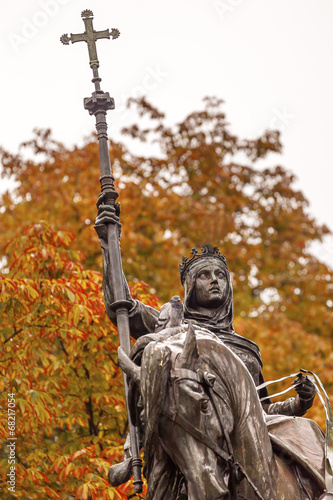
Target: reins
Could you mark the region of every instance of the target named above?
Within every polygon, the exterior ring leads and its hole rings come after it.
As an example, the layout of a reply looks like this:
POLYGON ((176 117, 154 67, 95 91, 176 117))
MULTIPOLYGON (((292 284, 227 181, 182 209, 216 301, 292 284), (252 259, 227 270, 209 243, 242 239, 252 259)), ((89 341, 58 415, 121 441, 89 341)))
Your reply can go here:
MULTIPOLYGON (((299 372, 281 378, 277 380, 265 382, 257 387, 257 391, 274 383, 280 382, 288 379, 302 376, 304 374, 310 374, 309 378, 315 386, 316 392, 324 408, 326 416, 326 425, 325 448, 325 483, 327 491, 332 492, 333 490, 333 418, 331 405, 328 396, 320 379, 314 372, 307 370, 301 368, 299 372)), ((260 399, 262 401, 284 394, 302 383, 301 377, 298 382, 292 383, 290 387, 283 391, 260 399)))
POLYGON ((181 427, 189 434, 193 437, 200 442, 204 444, 222 458, 225 462, 229 463, 232 457, 229 455, 212 440, 209 437, 194 426, 186 419, 176 412, 175 413, 164 411, 163 413, 172 421, 177 424, 181 427))
MULTIPOLYGON (((247 473, 244 469, 239 463, 234 461, 233 449, 229 434, 226 432, 224 432, 224 437, 225 437, 228 449, 231 459, 229 466, 232 476, 233 483, 233 487, 235 491, 235 495, 237 495, 236 487, 236 483, 240 483, 244 477, 252 488, 259 500, 264 500, 258 489, 249 477, 247 473)), ((216 407, 215 401, 213 396, 215 392, 215 394, 222 399, 218 391, 214 390, 214 385, 212 384, 207 387, 211 397, 211 400, 218 418, 219 420, 221 429, 223 428, 221 418, 219 413, 216 407)))
MULTIPOLYGON (((256 387, 257 391, 270 385, 276 383, 281 382, 288 379, 302 376, 304 374, 308 374, 311 376, 309 378, 313 383, 315 385, 316 391, 325 411, 327 421, 333 424, 332 411, 330 402, 328 396, 322 383, 319 377, 314 372, 307 370, 301 368, 299 372, 295 373, 289 375, 276 380, 266 382, 256 387)), ((300 378, 298 382, 291 384, 288 388, 283 391, 274 394, 260 399, 261 402, 278 396, 284 394, 293 389, 302 383, 302 378, 300 378)))

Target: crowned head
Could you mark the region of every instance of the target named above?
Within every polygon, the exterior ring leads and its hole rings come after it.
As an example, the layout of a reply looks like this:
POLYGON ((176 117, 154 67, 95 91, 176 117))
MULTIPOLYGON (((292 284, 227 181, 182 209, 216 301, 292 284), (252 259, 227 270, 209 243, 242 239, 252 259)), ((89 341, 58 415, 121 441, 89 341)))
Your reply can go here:
POLYGON ((193 247, 191 251, 192 256, 191 258, 185 257, 182 258, 182 262, 180 265, 180 276, 183 287, 184 285, 187 274, 193 269, 208 263, 209 261, 214 262, 218 265, 222 266, 223 269, 228 270, 226 259, 224 255, 220 253, 218 247, 214 247, 210 244, 206 244, 201 247, 201 253, 197 253, 199 252, 193 247))
POLYGON ((184 290, 184 310, 185 318, 193 320, 198 323, 213 324, 227 330, 232 330, 233 309, 232 296, 232 288, 230 276, 225 256, 221 254, 218 248, 208 244, 201 247, 201 254, 196 249, 192 249, 190 258, 184 257, 180 266, 180 274, 181 280, 184 290))

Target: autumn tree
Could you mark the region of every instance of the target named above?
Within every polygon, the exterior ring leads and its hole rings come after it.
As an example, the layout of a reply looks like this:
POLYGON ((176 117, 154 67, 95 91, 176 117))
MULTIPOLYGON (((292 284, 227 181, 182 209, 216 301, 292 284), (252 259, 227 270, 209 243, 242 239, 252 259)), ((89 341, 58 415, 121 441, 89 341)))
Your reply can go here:
MULTIPOLYGON (((17 439, 16 456, 16 479, 15 498, 32 499, 60 498, 65 499, 126 499, 134 491, 130 483, 116 489, 108 485, 107 476, 110 464, 121 459, 123 451, 122 445, 127 429, 127 420, 124 402, 122 376, 117 364, 117 333, 106 317, 101 288, 101 276, 98 272, 86 270, 82 267, 83 255, 71 249, 74 236, 66 231, 55 231, 46 223, 26 227, 22 235, 9 243, 7 250, 10 255, 10 272, 0 278, 1 305, 0 310, 0 366, 1 382, 0 401, 3 417, 0 428, 2 446, 0 496, 8 498, 10 494, 6 480, 8 469, 6 443, 8 437, 7 418, 7 393, 14 394, 16 408, 15 435, 17 439)), ((156 307, 155 298, 147 294, 143 284, 139 283, 132 289, 133 295, 156 307)))
MULTIPOLYGON (((124 272, 132 284, 141 278, 163 301, 180 292, 178 265, 183 255, 189 255, 191 248, 209 242, 219 247, 226 256, 233 280, 235 308, 235 327, 238 332, 258 342, 262 350, 266 379, 296 371, 301 367, 318 371, 329 390, 333 391, 332 320, 332 270, 309 253, 310 244, 323 238, 329 229, 318 224, 309 214, 307 201, 300 191, 294 190, 294 175, 281 167, 263 168, 257 164, 282 151, 278 132, 268 131, 256 140, 241 139, 232 133, 219 99, 206 99, 205 109, 191 114, 173 128, 166 125, 164 114, 142 99, 131 103, 137 106, 140 122, 124 130, 124 141, 139 141, 146 145, 147 156, 136 155, 123 144, 110 141, 110 155, 121 203, 121 219, 123 226, 121 244, 124 272), (155 156, 149 155, 151 143, 160 148, 155 156)), ((66 477, 52 476, 51 485, 57 493, 56 481, 65 481, 69 488, 101 488, 102 482, 85 481, 71 464, 71 456, 84 462, 84 475, 92 472, 89 452, 72 455, 89 447, 93 429, 88 417, 89 390, 110 397, 119 390, 105 376, 111 372, 118 382, 119 374, 110 358, 95 346, 103 347, 113 358, 117 343, 114 331, 105 318, 100 288, 101 254, 98 239, 93 229, 98 191, 96 184, 99 174, 98 147, 94 136, 82 146, 68 149, 52 138, 50 131, 38 131, 33 140, 22 144, 22 152, 14 154, 2 150, 3 176, 16 180, 16 187, 2 196, 0 219, 0 253, 9 260, 3 264, 5 271, 11 263, 15 279, 27 279, 34 268, 43 287, 48 274, 45 269, 55 258, 27 250, 21 236, 24 226, 45 220, 56 230, 45 229, 52 247, 64 252, 81 279, 88 279, 84 296, 74 272, 71 276, 74 300, 68 294, 66 286, 47 288, 35 317, 28 312, 37 299, 29 298, 29 284, 6 286, 6 309, 10 322, 6 322, 2 339, 7 350, 24 336, 16 333, 24 325, 36 319, 34 336, 18 347, 21 353, 28 352, 27 362, 41 367, 44 361, 36 361, 38 349, 27 350, 29 341, 38 343, 55 356, 43 355, 52 368, 65 366, 71 375, 65 393, 76 395, 81 417, 88 427, 87 442, 63 438, 70 448, 57 448, 59 440, 55 441, 61 471, 68 467, 66 477), (85 374, 91 359, 99 366, 102 358, 106 364, 101 373, 94 372, 95 386, 85 374), (62 243, 59 232, 64 235, 69 231, 77 236, 70 248, 62 243), (18 272, 13 260, 14 248, 23 267, 18 272), (63 330, 67 332, 71 347, 64 345, 63 330), (77 330, 87 331, 88 325, 93 331, 81 338, 77 330), (92 318, 100 317, 100 325, 91 320, 85 309, 91 312, 92 318), (9 246, 5 244, 15 235, 19 238, 9 246), (78 262, 80 250, 87 260, 78 262), (28 150, 34 154, 27 160, 28 150), (78 329, 78 320, 85 328, 78 329), (14 334, 13 342, 6 340, 14 334), (61 348, 60 339, 68 354, 61 348), (67 317, 68 325, 62 326, 67 317), (79 378, 72 371, 78 370, 79 378)), ((108 415, 110 401, 103 400, 103 425, 113 425, 110 434, 120 444, 126 418, 122 412, 118 418, 108 415)), ((83 424, 76 421, 75 408, 67 402, 68 432, 83 424)), ((36 423, 35 451, 39 439, 43 439, 43 447, 49 438, 36 423)), ((105 450, 113 449, 109 441, 96 456, 111 462, 105 450)), ((311 414, 323 425, 322 412, 317 403, 311 414)), ((37 469, 43 472, 45 453, 38 459, 33 455, 37 469)), ((52 279, 66 279, 67 269, 62 269, 52 279)), ((35 380, 41 381, 40 391, 46 392, 42 371, 35 380)), ((63 405, 59 391, 55 403, 63 405)), ((4 360, 13 358, 5 351, 4 360)))
MULTIPOLYGON (((122 249, 124 270, 129 280, 141 278, 155 288, 163 299, 167 300, 173 292, 181 290, 176 269, 182 255, 188 254, 191 247, 209 241, 218 244, 226 255, 234 276, 234 285, 239 314, 261 306, 263 293, 266 289, 278 300, 280 308, 292 319, 306 318, 306 326, 313 332, 321 333, 321 324, 326 323, 331 312, 326 305, 330 295, 330 271, 308 252, 308 246, 328 233, 328 229, 317 224, 307 212, 308 202, 301 193, 293 188, 294 176, 279 166, 270 169, 256 168, 256 162, 281 151, 278 132, 268 131, 256 140, 242 140, 231 133, 218 99, 206 99, 206 109, 191 114, 182 122, 171 129, 164 124, 164 115, 143 99, 136 104, 141 117, 153 125, 143 128, 136 124, 123 132, 148 145, 153 142, 159 144, 159 155, 142 157, 130 153, 124 145, 110 141, 110 154, 122 206, 122 249)), ((83 147, 70 150, 52 139, 49 131, 39 131, 33 140, 22 145, 23 153, 15 155, 2 151, 3 175, 17 180, 17 187, 3 196, 1 201, 2 211, 0 215, 2 252, 7 241, 25 225, 43 219, 76 235, 78 248, 85 251, 87 268, 101 269, 101 255, 97 237, 92 227, 96 212, 95 204, 98 192, 99 162, 96 140, 88 141, 83 147), (33 159, 26 160, 29 147, 34 154, 33 159)))

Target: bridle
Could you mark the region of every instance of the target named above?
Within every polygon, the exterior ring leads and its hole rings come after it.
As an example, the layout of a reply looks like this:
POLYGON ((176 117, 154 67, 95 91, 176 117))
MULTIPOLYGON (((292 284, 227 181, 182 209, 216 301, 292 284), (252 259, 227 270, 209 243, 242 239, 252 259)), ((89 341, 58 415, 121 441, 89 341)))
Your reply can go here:
MULTIPOLYGON (((212 450, 217 456, 221 458, 224 464, 228 467, 230 474, 229 485, 233 491, 235 500, 237 499, 236 486, 245 478, 253 490, 259 500, 264 500, 258 489, 251 480, 242 466, 234 460, 232 445, 229 434, 224 431, 224 435, 228 451, 224 450, 208 436, 198 429, 189 421, 179 414, 176 406, 170 407, 164 404, 162 412, 165 416, 174 423, 178 425, 194 438, 212 450)), ((218 396, 220 399, 224 399, 217 388, 213 388, 216 377, 212 374, 199 370, 195 371, 183 368, 176 369, 172 368, 170 374, 172 383, 184 380, 191 380, 203 385, 208 393, 218 419, 221 429, 223 428, 221 419, 214 400, 214 395, 218 396)))

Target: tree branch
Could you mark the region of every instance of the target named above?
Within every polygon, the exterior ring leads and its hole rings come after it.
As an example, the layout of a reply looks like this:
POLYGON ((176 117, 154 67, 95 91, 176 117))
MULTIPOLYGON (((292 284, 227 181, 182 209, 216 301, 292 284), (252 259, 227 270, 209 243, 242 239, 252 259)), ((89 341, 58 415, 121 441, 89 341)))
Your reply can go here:
MULTIPOLYGON (((69 355, 62 341, 62 340, 58 335, 59 343, 60 341, 60 346, 63 351, 68 358, 69 355)), ((80 378, 78 374, 77 369, 71 366, 70 367, 74 372, 78 378, 80 378)))
POLYGON ((93 415, 93 410, 91 396, 89 396, 89 400, 85 402, 86 407, 88 415, 88 420, 90 435, 93 435, 98 436, 98 430, 94 422, 93 415))
POLYGON ((11 340, 12 339, 17 335, 24 329, 22 328, 18 330, 17 331, 15 325, 14 327, 14 334, 6 339, 3 343, 4 344, 11 340))

